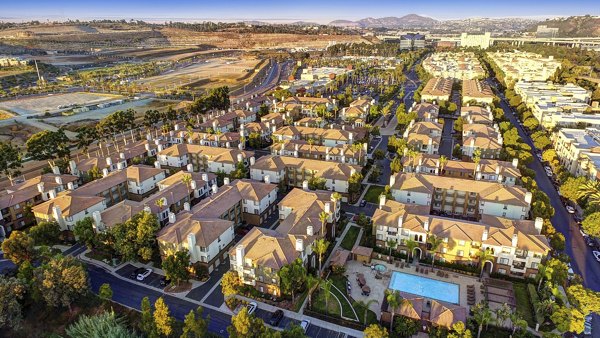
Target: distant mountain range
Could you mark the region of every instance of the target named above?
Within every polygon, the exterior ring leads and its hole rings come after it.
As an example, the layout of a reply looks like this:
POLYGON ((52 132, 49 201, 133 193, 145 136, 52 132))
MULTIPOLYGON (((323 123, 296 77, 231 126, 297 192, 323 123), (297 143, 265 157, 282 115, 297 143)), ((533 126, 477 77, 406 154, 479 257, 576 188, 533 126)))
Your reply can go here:
POLYGON ((400 17, 391 17, 375 18, 369 17, 357 21, 341 20, 336 20, 329 23, 329 25, 343 27, 379 28, 421 28, 430 27, 436 25, 439 21, 429 17, 422 16, 415 14, 410 14, 400 17))

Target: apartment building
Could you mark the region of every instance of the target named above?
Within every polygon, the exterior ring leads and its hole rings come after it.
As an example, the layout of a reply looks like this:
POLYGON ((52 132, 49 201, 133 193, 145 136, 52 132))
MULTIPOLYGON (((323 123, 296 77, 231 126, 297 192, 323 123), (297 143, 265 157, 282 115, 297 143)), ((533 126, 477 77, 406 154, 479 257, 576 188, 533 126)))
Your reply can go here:
POLYGON ((453 80, 449 78, 434 77, 427 82, 421 93, 421 102, 430 101, 428 102, 437 101, 449 101, 452 90, 453 80))
POLYGON ((591 180, 597 180, 600 176, 598 176, 600 169, 600 130, 596 128, 576 129, 568 129, 564 128, 557 131, 552 135, 552 139, 555 150, 561 164, 567 170, 575 176, 584 176, 591 180))
POLYGON ((376 246, 385 247, 388 240, 395 240, 398 244, 396 250, 406 254, 408 249, 406 244, 408 240, 416 241, 418 245, 410 254, 422 259, 427 251, 427 238, 432 235, 444 240, 436 252, 439 261, 467 264, 478 264, 478 253, 483 250, 490 252, 493 257, 492 261, 485 262, 483 267, 489 271, 516 277, 534 277, 538 272, 539 265, 550 251, 550 246, 545 236, 541 234, 543 223, 543 218, 537 218, 533 221, 527 220, 516 220, 487 215, 483 215, 479 221, 469 221, 428 214, 429 210, 420 206, 410 205, 388 200, 382 195, 379 207, 373 215, 373 234, 376 239, 376 246))
POLYGON ((342 129, 332 128, 314 128, 299 126, 285 126, 276 130, 273 135, 279 139, 279 141, 292 140, 303 140, 307 141, 311 140, 316 144, 332 147, 337 145, 352 144, 356 141, 364 139, 367 135, 366 129, 358 127, 353 128, 342 125, 342 129))
POLYGON ((53 196, 63 191, 77 189, 79 179, 76 175, 60 174, 58 167, 54 167, 54 173, 50 173, 37 176, 20 183, 16 183, 8 187, 0 195, 0 237, 5 237, 5 235, 13 230, 17 230, 22 228, 29 224, 33 223, 35 219, 27 211, 27 207, 33 207, 46 201, 53 196))
POLYGON ((249 140, 250 135, 259 135, 260 139, 264 142, 270 142, 272 133, 277 129, 277 126, 268 122, 265 123, 261 122, 253 122, 249 123, 240 125, 240 137, 244 137, 245 140, 249 140))
MULTIPOLYGON (((330 125, 328 121, 320 117, 305 117, 293 123, 293 125, 298 126, 302 126, 312 128, 324 128, 328 125, 330 125)), ((354 125, 356 125, 356 121, 360 121, 360 119, 354 121, 354 125)))
POLYGON ((553 56, 545 57, 539 54, 515 50, 504 52, 505 51, 487 52, 488 57, 497 65, 504 74, 505 82, 524 81, 545 81, 552 76, 561 65, 561 60, 555 60, 553 56))
POLYGON ((275 185, 248 180, 236 180, 230 183, 228 182, 215 193, 192 208, 187 208, 178 213, 169 212, 169 224, 158 232, 157 237, 162 257, 178 250, 185 250, 189 252, 191 263, 199 262, 206 265, 210 272, 224 262, 234 239, 234 228, 244 222, 258 226, 269 215, 278 211, 275 203, 277 198, 277 189, 275 185))
POLYGON ((487 159, 495 159, 499 158, 502 148, 503 140, 502 135, 499 131, 498 126, 494 124, 493 127, 483 124, 469 123, 463 125, 462 140, 463 140, 462 153, 463 155, 472 159, 476 150, 480 150, 480 158, 487 159))
MULTIPOLYGON (((192 130, 191 132, 185 131, 176 131, 174 136, 170 137, 170 141, 168 145, 187 143, 192 144, 197 144, 210 147, 233 148, 239 148, 240 144, 240 132, 227 132, 214 134, 192 130)), ((161 151, 168 147, 163 146, 160 151, 161 151)))
POLYGON ((333 147, 329 147, 318 145, 312 145, 305 141, 299 140, 287 140, 277 143, 275 143, 269 147, 272 155, 287 156, 291 157, 312 159, 324 161, 331 161, 341 163, 345 163, 364 166, 367 158, 367 143, 363 143, 360 149, 350 145, 337 145, 333 147))
POLYGON ((273 104, 273 111, 275 112, 298 111, 302 115, 307 115, 311 116, 315 114, 315 109, 319 106, 325 106, 326 111, 331 111, 338 107, 338 103, 336 99, 325 98, 309 97, 293 96, 285 99, 281 102, 277 102, 273 104))
POLYGON ((463 80, 462 87, 462 101, 463 105, 469 102, 473 101, 479 103, 492 104, 494 98, 494 94, 490 86, 486 83, 481 80, 470 79, 466 80, 463 80))
POLYGON ((481 159, 479 163, 460 161, 447 159, 443 162, 440 155, 432 155, 421 153, 413 159, 405 155, 401 159, 404 173, 417 173, 484 181, 501 183, 508 186, 518 185, 520 182, 521 174, 518 168, 518 159, 516 158, 510 162, 487 159, 481 159))
POLYGON ((532 200, 532 194, 525 189, 518 186, 509 186, 496 182, 479 181, 477 184, 473 184, 473 180, 417 173, 400 173, 390 177, 390 185, 393 198, 400 203, 423 205, 431 207, 431 212, 439 214, 456 215, 473 219, 480 219, 482 215, 488 215, 520 220, 528 218, 532 200))
POLYGON ((349 185, 349 179, 353 174, 361 171, 362 167, 345 163, 337 163, 310 159, 282 156, 267 155, 262 157, 250 166, 250 177, 254 180, 274 183, 289 187, 300 187, 307 188, 309 180, 314 177, 325 179, 325 185, 327 190, 338 192, 343 195, 343 200, 347 201, 349 185))
POLYGON ((408 146, 414 149, 427 154, 438 154, 442 136, 443 125, 436 122, 414 122, 414 119, 406 129, 403 136, 407 141, 408 146))
POLYGON ((358 119, 362 120, 366 120, 369 113, 370 107, 376 102, 372 98, 368 97, 363 97, 365 98, 360 98, 350 103, 349 107, 343 107, 339 114, 341 118, 345 121, 353 121, 358 119))
POLYGON ((470 52, 436 52, 427 57, 422 63, 424 69, 433 76, 439 78, 446 78, 458 80, 466 80, 486 77, 485 76, 485 71, 475 54, 470 52))
POLYGON ((0 55, 0 67, 13 67, 26 66, 31 63, 31 61, 27 59, 17 56, 12 56, 0 55))
POLYGON ((400 36, 400 50, 414 50, 421 49, 425 48, 425 35, 421 34, 410 33, 404 34, 400 36))
POLYGON ((464 48, 473 47, 484 49, 488 49, 491 44, 491 32, 486 32, 483 34, 476 34, 462 33, 460 37, 460 47, 464 48))
POLYGON ((104 177, 86 184, 74 190, 69 190, 58 193, 54 190, 49 191, 48 200, 32 208, 33 213, 37 221, 56 221, 63 230, 72 230, 76 222, 88 216, 92 216, 95 211, 101 211, 126 199, 139 201, 156 191, 158 182, 166 177, 163 170, 147 166, 133 166, 111 173, 104 169, 104 177))
POLYGON ((479 124, 489 126, 493 126, 494 122, 494 117, 492 111, 488 107, 470 106, 468 105, 461 107, 461 116, 466 124, 479 124))
POLYGON ((237 246, 229 251, 231 270, 237 272, 243 284, 254 286, 261 293, 277 296, 281 296, 280 283, 278 273, 281 268, 299 259, 306 265, 310 267, 318 267, 318 261, 312 249, 313 242, 320 238, 333 235, 329 231, 335 230, 335 223, 339 218, 340 206, 333 193, 320 191, 307 191, 294 188, 279 204, 281 224, 276 230, 272 230, 255 227, 238 242, 237 246), (324 225, 319 216, 324 212, 329 215, 324 225))
POLYGON ((439 112, 439 106, 437 105, 425 102, 419 103, 413 103, 413 106, 409 110, 409 112, 416 112, 417 116, 417 122, 421 122, 425 121, 434 122, 438 120, 439 112))
POLYGON ((549 82, 526 82, 520 81, 515 84, 514 90, 531 110, 533 114, 544 128, 551 129, 556 126, 573 127, 579 123, 588 123, 592 125, 600 125, 598 116, 584 113, 592 109, 588 104, 591 97, 590 91, 573 84, 560 85, 549 82))
POLYGON ((214 173, 221 171, 228 174, 235 170, 238 163, 241 162, 246 166, 251 165, 254 161, 254 152, 234 149, 211 147, 193 144, 177 144, 160 151, 157 155, 157 160, 161 168, 183 168, 190 164, 192 165, 194 171, 202 171, 214 173))

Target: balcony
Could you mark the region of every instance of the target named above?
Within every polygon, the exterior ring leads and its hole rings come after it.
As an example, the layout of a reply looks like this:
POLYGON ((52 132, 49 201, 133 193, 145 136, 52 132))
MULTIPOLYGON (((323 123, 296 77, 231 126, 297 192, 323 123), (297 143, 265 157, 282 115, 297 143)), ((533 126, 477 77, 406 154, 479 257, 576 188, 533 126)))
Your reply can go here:
POLYGON ((513 261, 512 268, 514 270, 521 271, 521 272, 525 270, 525 262, 521 262, 513 261))
POLYGON ((397 233, 398 235, 397 231, 387 231, 387 235, 390 236, 397 237, 397 233))
POLYGON ((516 258, 521 259, 526 259, 528 255, 528 251, 524 250, 516 250, 515 255, 516 258))

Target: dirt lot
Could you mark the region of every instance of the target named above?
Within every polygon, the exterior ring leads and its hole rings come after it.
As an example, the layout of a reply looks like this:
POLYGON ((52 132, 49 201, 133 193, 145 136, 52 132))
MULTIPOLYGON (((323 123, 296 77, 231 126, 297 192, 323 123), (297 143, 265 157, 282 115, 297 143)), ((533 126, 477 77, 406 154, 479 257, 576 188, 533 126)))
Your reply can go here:
POLYGON ((42 130, 28 125, 18 123, 8 126, 4 126, 0 127, 0 141, 9 142, 19 147, 23 147, 28 138, 33 134, 42 130))
POLYGON ((58 106, 73 104, 78 105, 95 104, 124 98, 122 96, 116 95, 103 94, 93 93, 75 92, 76 93, 59 94, 44 96, 40 96, 31 98, 17 99, 0 102, 0 108, 22 115, 28 115, 39 114, 47 112, 53 112, 61 110, 58 106))
POLYGON ((188 66, 157 76, 155 76, 137 81, 138 84, 157 89, 169 89, 186 86, 197 88, 215 87, 225 85, 234 86, 243 84, 243 80, 249 80, 252 74, 252 70, 260 64, 261 60, 256 59, 238 58, 217 58, 204 61, 200 61, 193 63, 188 66))

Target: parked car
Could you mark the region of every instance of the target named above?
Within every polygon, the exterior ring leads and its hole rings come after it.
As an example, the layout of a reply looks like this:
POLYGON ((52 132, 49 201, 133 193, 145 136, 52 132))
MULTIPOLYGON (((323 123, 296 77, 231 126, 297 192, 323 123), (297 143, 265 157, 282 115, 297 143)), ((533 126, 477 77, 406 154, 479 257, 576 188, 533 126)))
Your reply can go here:
POLYGON ((365 207, 367 202, 365 202, 367 201, 363 199, 362 201, 361 199, 360 206, 361 207, 365 207))
POLYGON ((275 327, 279 325, 280 321, 282 320, 284 316, 284 312, 283 311, 279 309, 272 314, 270 319, 269 322, 270 325, 275 327))
POLYGON ((600 251, 593 251, 593 254, 595 258, 599 263, 600 261, 600 251))
POLYGON ((591 335, 592 333, 592 315, 590 314, 584 318, 584 335, 591 335))
POLYGON ((152 269, 150 268, 145 268, 143 272, 137 275, 136 279, 139 281, 143 281, 146 278, 152 273, 152 269))
POLYGON ((568 213, 573 214, 575 213, 575 209, 571 206, 566 206, 566 209, 568 213))
POLYGON ((249 315, 254 313, 257 308, 257 303, 255 302, 251 302, 247 305, 248 313, 249 315))
POLYGON ((143 273, 146 269, 146 268, 141 267, 136 269, 130 274, 130 278, 132 279, 136 279, 139 274, 143 273))
POLYGON ((543 161, 542 157, 539 153, 535 155, 537 156, 535 157, 537 157, 539 161, 543 161))
POLYGON ((169 285, 171 281, 165 276, 163 276, 160 280, 160 286, 164 286, 162 287, 169 285))
POLYGON ((310 325, 310 321, 308 320, 302 320, 300 324, 300 326, 303 330, 306 333, 310 325))

